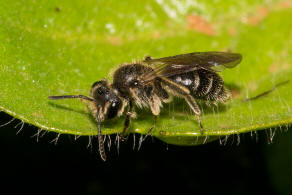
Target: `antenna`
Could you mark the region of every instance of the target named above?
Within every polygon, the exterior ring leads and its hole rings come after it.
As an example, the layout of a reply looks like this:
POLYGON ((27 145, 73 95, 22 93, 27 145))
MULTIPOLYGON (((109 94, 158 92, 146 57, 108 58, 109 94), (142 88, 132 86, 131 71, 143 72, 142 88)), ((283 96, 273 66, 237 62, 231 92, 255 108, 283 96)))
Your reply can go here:
POLYGON ((51 100, 67 99, 71 99, 75 98, 82 99, 89 101, 93 101, 95 100, 91 98, 83 95, 64 95, 62 96, 49 96, 48 98, 51 100))
POLYGON ((98 108, 98 118, 97 116, 98 122, 98 136, 99 152, 101 157, 103 161, 106 161, 106 155, 105 151, 103 138, 101 130, 101 119, 99 114, 101 109, 100 105, 98 108))

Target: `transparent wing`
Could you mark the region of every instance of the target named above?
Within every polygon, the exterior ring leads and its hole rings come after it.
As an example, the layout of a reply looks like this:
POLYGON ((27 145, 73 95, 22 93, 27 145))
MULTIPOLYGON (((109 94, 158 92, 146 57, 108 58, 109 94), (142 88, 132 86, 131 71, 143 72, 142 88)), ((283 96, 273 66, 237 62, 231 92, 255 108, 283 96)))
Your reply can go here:
POLYGON ((241 54, 236 53, 220 52, 196 52, 192 53, 179 55, 161 58, 156 59, 146 58, 143 62, 153 67, 153 72, 142 75, 145 82, 149 82, 158 76, 163 77, 169 77, 180 74, 192 71, 201 68, 218 71, 222 71, 225 68, 232 68, 241 62, 242 58, 241 54))

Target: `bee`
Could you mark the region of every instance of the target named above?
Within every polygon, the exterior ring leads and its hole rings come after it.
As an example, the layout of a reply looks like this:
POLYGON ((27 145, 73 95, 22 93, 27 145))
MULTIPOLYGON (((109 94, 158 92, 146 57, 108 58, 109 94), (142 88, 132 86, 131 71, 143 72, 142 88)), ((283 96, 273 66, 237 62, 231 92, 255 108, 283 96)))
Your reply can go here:
POLYGON ((151 134, 156 125, 157 119, 160 113, 163 103, 169 103, 172 96, 176 96, 185 100, 193 112, 197 120, 201 131, 203 132, 203 127, 200 116, 201 112, 195 100, 202 100, 215 103, 221 102, 225 102, 230 96, 228 92, 224 87, 224 82, 217 72, 227 68, 232 68, 241 62, 242 58, 241 54, 224 52, 196 52, 185 54, 155 59, 153 59, 148 55, 144 60, 132 63, 128 63, 120 65, 113 74, 113 83, 105 79, 95 82, 92 86, 90 92, 90 97, 80 95, 48 96, 52 100, 70 98, 79 98, 90 102, 89 106, 91 111, 97 122, 98 128, 99 152, 103 160, 107 160, 103 144, 103 140, 101 130, 101 122, 105 120, 109 120, 126 114, 123 130, 121 134, 121 139, 127 136, 130 125, 131 119, 135 117, 134 107, 135 105, 139 108, 145 107, 150 109, 154 117, 152 125, 147 134, 151 134))

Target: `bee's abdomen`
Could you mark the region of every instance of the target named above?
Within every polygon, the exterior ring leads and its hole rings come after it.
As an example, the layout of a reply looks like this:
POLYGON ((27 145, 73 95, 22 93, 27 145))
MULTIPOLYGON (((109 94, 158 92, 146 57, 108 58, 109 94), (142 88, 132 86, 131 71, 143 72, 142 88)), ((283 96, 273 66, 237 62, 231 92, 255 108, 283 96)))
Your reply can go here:
POLYGON ((192 96, 193 96, 198 99, 200 99, 212 101, 224 101, 228 98, 228 94, 224 88, 224 83, 221 77, 215 72, 211 70, 201 69, 199 69, 194 71, 171 77, 170 79, 186 87, 190 90, 192 96))
POLYGON ((224 83, 222 79, 216 72, 208 70, 202 69, 200 69, 193 72, 196 79, 199 80, 199 85, 198 83, 196 88, 196 86, 193 87, 191 91, 194 96, 198 98, 214 101, 220 100, 223 101, 227 99, 228 95, 224 88, 224 83))

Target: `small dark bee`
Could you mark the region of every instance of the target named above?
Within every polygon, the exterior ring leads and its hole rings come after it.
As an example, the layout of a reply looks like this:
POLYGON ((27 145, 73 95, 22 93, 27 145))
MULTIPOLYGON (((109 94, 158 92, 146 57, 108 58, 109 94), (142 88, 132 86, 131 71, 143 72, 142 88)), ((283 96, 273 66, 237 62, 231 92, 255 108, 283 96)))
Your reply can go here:
POLYGON ((120 138, 127 136, 131 118, 135 118, 135 113, 133 110, 134 102, 138 108, 146 107, 150 108, 154 116, 154 121, 152 126, 147 133, 150 134, 155 127, 162 103, 169 103, 171 96, 177 96, 183 98, 188 104, 196 116, 201 130, 203 130, 203 126, 200 117, 201 112, 195 100, 198 99, 214 103, 227 101, 229 94, 223 86, 223 79, 216 73, 224 68, 232 68, 241 62, 242 56, 236 53, 218 52, 197 52, 186 54, 156 59, 147 56, 143 61, 121 65, 113 74, 113 84, 105 79, 94 83, 91 88, 90 97, 79 95, 49 96, 50 99, 80 98, 91 102, 90 107, 93 115, 96 119, 98 124, 99 144, 99 149, 102 160, 105 160, 106 158, 100 126, 102 121, 114 118, 122 115, 127 107, 123 131, 120 138))

